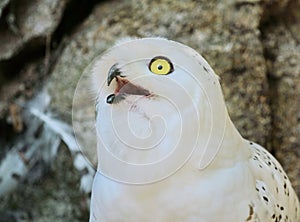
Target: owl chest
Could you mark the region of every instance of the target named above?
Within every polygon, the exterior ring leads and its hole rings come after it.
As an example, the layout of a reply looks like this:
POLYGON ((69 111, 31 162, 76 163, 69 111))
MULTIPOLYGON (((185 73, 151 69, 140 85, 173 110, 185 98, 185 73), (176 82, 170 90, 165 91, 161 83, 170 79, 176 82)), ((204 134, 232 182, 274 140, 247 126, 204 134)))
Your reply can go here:
POLYGON ((105 221, 184 221, 201 221, 205 222, 222 221, 243 221, 242 219, 246 218, 249 211, 249 196, 246 185, 244 193, 234 192, 235 187, 238 187, 233 178, 229 178, 223 181, 220 177, 217 185, 214 178, 204 179, 194 179, 190 178, 176 179, 148 185, 138 186, 131 186, 108 181, 101 184, 104 186, 100 195, 102 198, 101 204, 102 214, 106 217, 105 221))

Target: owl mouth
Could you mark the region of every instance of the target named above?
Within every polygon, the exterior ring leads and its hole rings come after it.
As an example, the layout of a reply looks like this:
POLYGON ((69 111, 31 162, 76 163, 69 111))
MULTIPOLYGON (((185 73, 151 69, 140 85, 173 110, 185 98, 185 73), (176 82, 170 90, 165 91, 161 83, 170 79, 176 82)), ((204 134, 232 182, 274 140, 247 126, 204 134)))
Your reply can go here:
POLYGON ((132 83, 127 79, 125 77, 127 76, 122 75, 121 71, 117 68, 117 64, 113 65, 115 66, 112 66, 109 72, 107 80, 107 85, 109 86, 114 79, 116 80, 117 86, 113 94, 111 94, 107 97, 106 102, 109 104, 114 104, 118 103, 126 98, 126 96, 131 95, 136 95, 145 96, 147 97, 151 95, 150 91, 140 86, 136 85, 132 83))

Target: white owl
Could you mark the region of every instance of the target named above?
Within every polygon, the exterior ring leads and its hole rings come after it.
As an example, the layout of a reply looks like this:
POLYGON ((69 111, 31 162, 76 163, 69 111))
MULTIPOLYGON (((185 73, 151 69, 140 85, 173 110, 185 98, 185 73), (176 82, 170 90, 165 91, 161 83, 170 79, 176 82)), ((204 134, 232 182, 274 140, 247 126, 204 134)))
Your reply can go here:
POLYGON ((300 211, 299 202, 290 182, 278 161, 264 148, 241 137, 232 122, 227 112, 218 78, 207 62, 194 50, 182 44, 162 38, 145 38, 127 40, 119 43, 94 62, 92 77, 96 97, 96 118, 98 166, 93 185, 91 203, 90 222, 154 222, 194 221, 200 222, 285 221, 300 222, 300 211))

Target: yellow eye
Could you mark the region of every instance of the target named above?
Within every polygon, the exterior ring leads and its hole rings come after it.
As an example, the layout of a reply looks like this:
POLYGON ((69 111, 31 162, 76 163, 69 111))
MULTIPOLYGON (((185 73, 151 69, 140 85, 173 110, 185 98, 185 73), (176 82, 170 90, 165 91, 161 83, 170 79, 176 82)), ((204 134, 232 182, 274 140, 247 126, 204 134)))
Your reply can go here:
POLYGON ((160 56, 156 56, 158 57, 155 57, 150 61, 149 68, 152 73, 160 75, 166 75, 171 73, 172 71, 173 73, 173 65, 168 58, 160 56))

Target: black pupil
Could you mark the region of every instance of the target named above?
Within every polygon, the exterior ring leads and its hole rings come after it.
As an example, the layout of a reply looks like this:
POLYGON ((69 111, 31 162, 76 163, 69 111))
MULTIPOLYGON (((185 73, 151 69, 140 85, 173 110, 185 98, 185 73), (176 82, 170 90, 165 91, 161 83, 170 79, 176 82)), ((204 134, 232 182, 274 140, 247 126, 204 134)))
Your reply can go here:
POLYGON ((157 66, 158 70, 162 70, 163 68, 163 66, 161 65, 159 65, 157 66))

